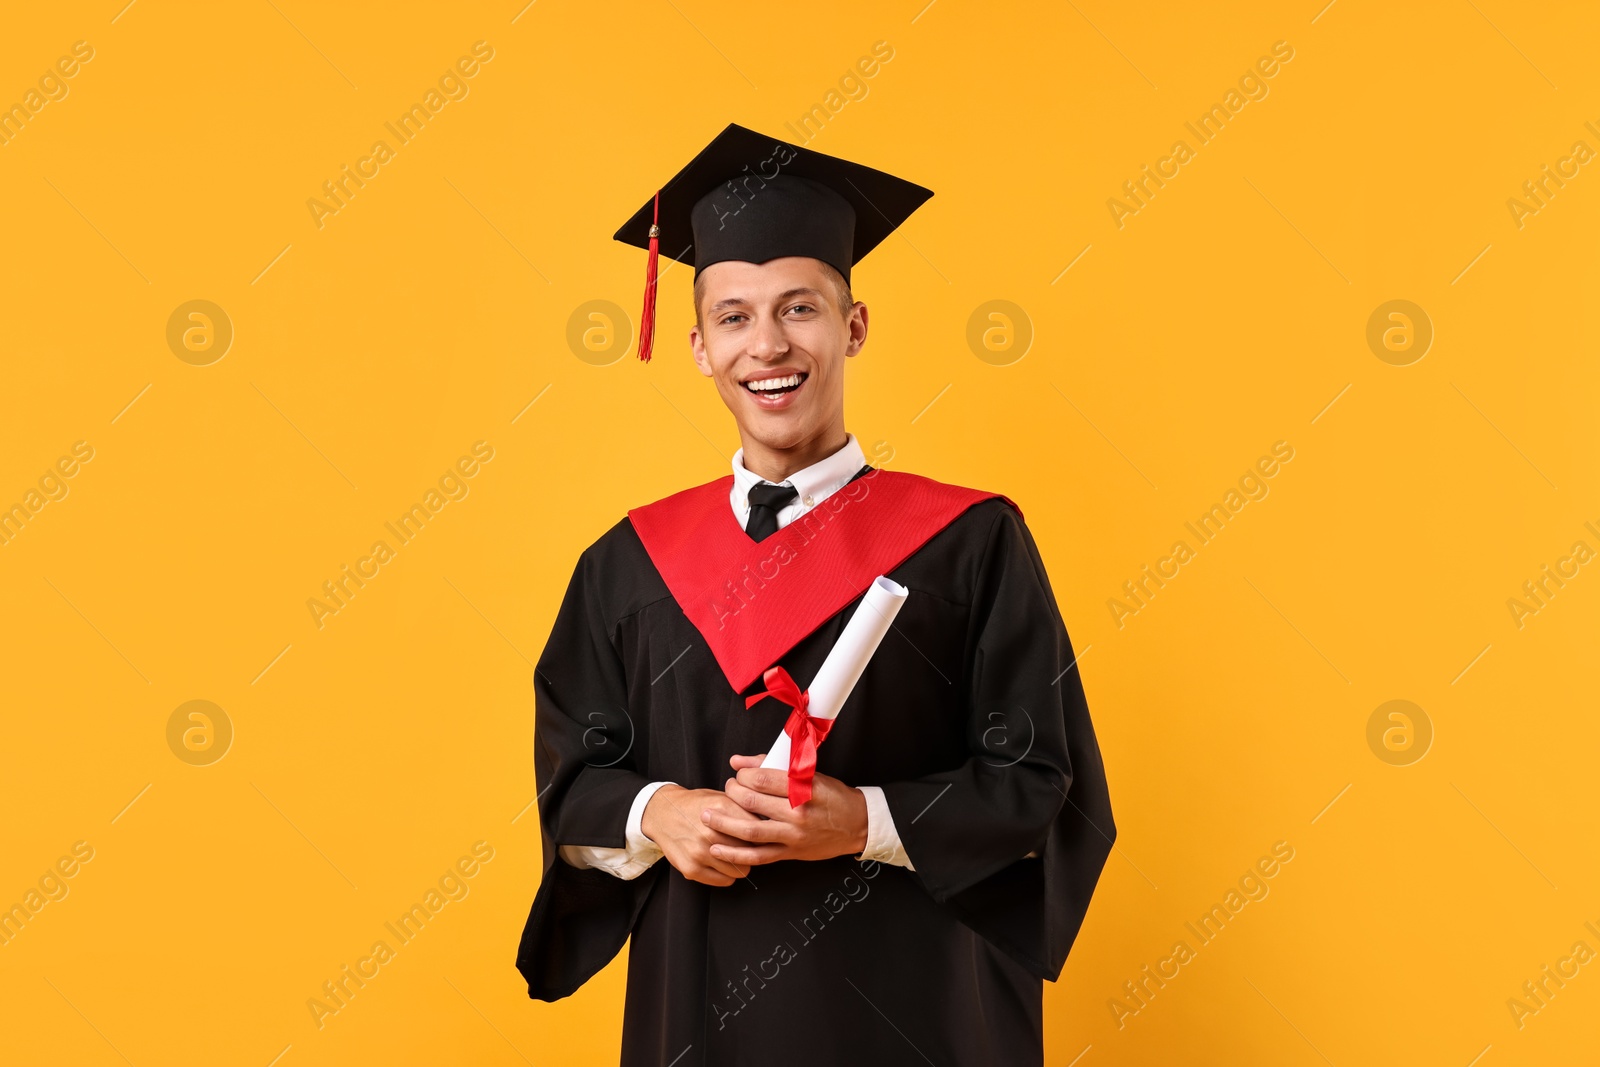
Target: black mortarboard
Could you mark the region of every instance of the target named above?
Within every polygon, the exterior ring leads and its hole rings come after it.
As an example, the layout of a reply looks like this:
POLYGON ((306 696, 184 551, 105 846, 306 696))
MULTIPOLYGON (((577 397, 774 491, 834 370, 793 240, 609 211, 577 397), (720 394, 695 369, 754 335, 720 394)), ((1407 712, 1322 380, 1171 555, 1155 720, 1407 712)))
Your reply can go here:
POLYGON ((658 253, 695 267, 697 273, 711 264, 732 259, 759 263, 783 256, 807 256, 831 264, 849 281, 851 268, 934 194, 929 189, 863 165, 803 148, 731 123, 615 232, 614 239, 648 250, 645 299, 640 331, 639 358, 648 362, 653 344, 658 253))

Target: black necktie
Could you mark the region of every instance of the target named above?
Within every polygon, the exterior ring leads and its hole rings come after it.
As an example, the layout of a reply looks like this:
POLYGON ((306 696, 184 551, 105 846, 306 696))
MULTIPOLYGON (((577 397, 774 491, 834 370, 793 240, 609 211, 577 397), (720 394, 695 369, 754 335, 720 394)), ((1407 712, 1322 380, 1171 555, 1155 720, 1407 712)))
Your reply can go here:
POLYGON ((798 490, 790 485, 776 485, 766 482, 761 482, 750 489, 748 494, 749 514, 745 529, 749 536, 758 543, 778 530, 777 512, 798 496, 798 490))

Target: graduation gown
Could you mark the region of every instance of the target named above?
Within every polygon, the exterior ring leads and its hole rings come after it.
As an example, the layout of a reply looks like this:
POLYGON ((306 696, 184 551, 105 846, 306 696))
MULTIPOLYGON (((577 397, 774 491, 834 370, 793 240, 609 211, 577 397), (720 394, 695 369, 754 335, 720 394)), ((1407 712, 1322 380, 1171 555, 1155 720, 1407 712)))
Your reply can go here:
POLYGON ((621 1063, 625 1066, 932 1064, 1042 1064, 1042 980, 1058 978, 1115 837, 1105 775, 1072 648, 1036 546, 1017 507, 1005 497, 869 466, 812 510, 758 543, 742 531, 728 504, 731 475, 632 511, 581 554, 535 674, 535 760, 544 870, 516 957, 532 998, 551 1001, 570 995, 630 943, 621 1063), (663 858, 634 880, 572 866, 557 855, 560 844, 625 847, 625 820, 638 789, 655 780, 720 790, 731 775, 729 755, 767 752, 791 709, 770 697, 747 709, 744 697, 764 690, 760 674, 775 663, 808 686, 872 579, 884 572, 911 592, 818 752, 817 770, 851 785, 880 785, 913 869, 851 857, 763 864, 726 888, 688 881, 663 858))

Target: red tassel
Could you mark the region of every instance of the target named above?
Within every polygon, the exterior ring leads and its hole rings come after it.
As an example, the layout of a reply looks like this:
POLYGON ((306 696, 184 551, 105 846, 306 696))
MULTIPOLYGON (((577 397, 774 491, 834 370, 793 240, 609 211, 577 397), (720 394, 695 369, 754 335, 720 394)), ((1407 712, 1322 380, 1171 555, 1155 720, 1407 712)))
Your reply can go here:
POLYGON ((659 235, 659 190, 654 197, 653 222, 649 232, 650 237, 643 310, 641 316, 640 334, 638 354, 641 361, 648 362, 652 352, 655 329, 659 235))

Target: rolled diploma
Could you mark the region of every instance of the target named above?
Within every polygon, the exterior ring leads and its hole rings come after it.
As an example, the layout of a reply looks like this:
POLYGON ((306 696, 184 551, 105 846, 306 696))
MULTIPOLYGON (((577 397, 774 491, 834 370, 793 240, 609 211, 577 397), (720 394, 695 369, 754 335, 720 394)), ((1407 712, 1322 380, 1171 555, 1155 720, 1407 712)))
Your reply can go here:
MULTIPOLYGON (((819 718, 832 719, 836 717, 889 628, 908 595, 908 589, 880 574, 872 583, 808 688, 808 713, 819 718)), ((790 757, 790 737, 781 730, 760 767, 788 769, 790 757)))

